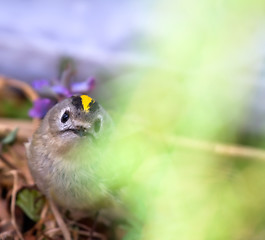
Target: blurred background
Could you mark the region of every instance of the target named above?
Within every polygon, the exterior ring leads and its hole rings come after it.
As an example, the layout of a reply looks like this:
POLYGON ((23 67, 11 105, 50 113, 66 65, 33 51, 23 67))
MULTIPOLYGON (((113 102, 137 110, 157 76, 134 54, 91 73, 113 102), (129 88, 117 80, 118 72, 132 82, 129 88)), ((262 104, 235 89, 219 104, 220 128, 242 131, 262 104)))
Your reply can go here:
MULTIPOLYGON (((265 177, 265 130, 264 39, 265 2, 258 0, 220 0, 216 1, 206 0, 126 1, 116 0, 109 2, 103 1, 65 0, 51 1, 0 1, 0 74, 32 84, 36 80, 54 80, 62 78, 61 65, 69 60, 76 70, 72 82, 81 82, 95 77, 95 89, 89 89, 89 94, 97 99, 111 114, 115 120, 117 139, 111 143, 98 173, 100 178, 110 179, 118 174, 115 184, 109 180, 109 188, 126 185, 126 194, 122 197, 136 219, 141 219, 144 223, 128 231, 128 239, 207 239, 265 240, 265 195, 264 191, 265 177)), ((19 101, 12 103, 10 94, 2 91, 0 95, 0 117, 29 119, 28 112, 32 105, 31 101, 26 102, 24 108, 18 107, 19 101)))
MULTIPOLYGON (((110 107, 115 108, 115 99, 116 91, 123 92, 129 91, 131 87, 135 85, 136 80, 133 68, 143 69, 154 64, 152 53, 148 47, 152 39, 147 37, 153 35, 148 27, 151 23, 151 12, 154 7, 154 1, 144 1, 140 3, 116 0, 109 3, 102 1, 85 1, 81 0, 75 1, 68 0, 56 1, 30 1, 22 2, 14 0, 10 2, 0 1, 1 8, 0 21, 0 73, 5 76, 18 79, 34 85, 34 81, 46 80, 52 82, 61 78, 62 67, 65 63, 70 61, 73 66, 75 72, 71 78, 71 82, 81 82, 94 77, 96 88, 88 93, 100 101, 104 101, 110 107)), ((18 114, 10 111, 3 104, 0 110, 4 116, 7 111, 10 117, 18 114)), ((27 114, 20 113, 23 118, 27 118, 27 114)), ((28 104, 21 112, 28 112, 24 110, 29 108, 28 104)), ((7 103, 8 107, 12 106, 12 103, 7 103)))
MULTIPOLYGON (((74 81, 81 81, 89 77, 95 77, 98 83, 107 80, 120 80, 126 75, 133 75, 132 68, 137 68, 137 71, 154 67, 168 67, 166 62, 159 58, 153 48, 158 35, 163 35, 171 38, 174 31, 190 23, 181 22, 185 17, 185 11, 181 7, 181 1, 171 5, 175 11, 174 18, 180 20, 176 26, 172 22, 161 21, 155 23, 154 11, 157 11, 158 2, 145 0, 140 3, 133 1, 125 1, 115 0, 110 3, 103 1, 86 1, 82 0, 74 1, 69 0, 49 1, 44 2, 28 0, 24 2, 13 0, 11 1, 0 1, 1 6, 0 25, 0 71, 2 75, 16 78, 28 82, 41 79, 54 79, 59 77, 60 64, 66 59, 71 59, 75 64, 77 70, 74 77, 74 81)), ((261 19, 259 26, 252 29, 250 33, 253 38, 253 46, 256 46, 256 51, 241 57, 240 62, 229 61, 226 65, 233 65, 237 64, 254 72, 255 77, 250 80, 253 85, 253 93, 248 100, 248 108, 249 114, 242 124, 242 141, 251 138, 250 143, 256 137, 262 137, 265 128, 263 119, 265 115, 265 109, 262 105, 264 92, 263 82, 264 72, 264 59, 263 42, 264 36, 261 19)), ((223 1, 215 2, 216 13, 223 8, 223 1)), ((204 33, 199 31, 197 36, 192 40, 197 41, 204 33)), ((235 32, 243 30, 239 22, 235 32)), ((98 88, 94 91, 103 91, 107 96, 106 90, 98 88)), ((197 24, 188 27, 195 29, 197 24)), ((237 84, 239 89, 241 84, 237 84)), ((99 93, 94 95, 103 95, 99 93)))
POLYGON ((126 67, 151 63, 144 48, 138 48, 144 44, 144 36, 149 35, 148 26, 148 13, 154 2, 143 1, 142 3, 136 3, 133 1, 125 1, 115 0, 110 3, 106 3, 106 1, 85 1, 81 0, 75 1, 66 0, 52 1, 30 1, 22 2, 17 0, 9 2, 1 1, 0 32, 1 43, 0 47, 1 55, 1 60, 0 71, 4 74, 14 77, 18 77, 23 80, 30 81, 40 78, 53 78, 57 76, 58 66, 62 58, 69 57, 75 60, 78 67, 78 78, 82 79, 90 75, 97 76, 101 73, 109 78, 114 74, 116 74, 126 67))

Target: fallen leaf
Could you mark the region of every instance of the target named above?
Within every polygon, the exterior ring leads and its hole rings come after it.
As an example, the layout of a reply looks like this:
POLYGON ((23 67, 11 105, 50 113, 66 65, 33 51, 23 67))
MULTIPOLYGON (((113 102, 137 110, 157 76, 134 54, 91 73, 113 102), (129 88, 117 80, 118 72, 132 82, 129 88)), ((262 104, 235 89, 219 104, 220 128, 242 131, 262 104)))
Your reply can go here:
POLYGON ((28 217, 34 221, 38 221, 40 218, 40 214, 45 202, 45 201, 42 194, 38 191, 34 189, 30 189, 24 188, 17 194, 17 198, 16 205, 20 207, 25 213, 28 217))
POLYGON ((18 129, 17 127, 16 129, 15 129, 8 134, 1 142, 3 145, 7 145, 12 144, 15 140, 17 135, 18 129))

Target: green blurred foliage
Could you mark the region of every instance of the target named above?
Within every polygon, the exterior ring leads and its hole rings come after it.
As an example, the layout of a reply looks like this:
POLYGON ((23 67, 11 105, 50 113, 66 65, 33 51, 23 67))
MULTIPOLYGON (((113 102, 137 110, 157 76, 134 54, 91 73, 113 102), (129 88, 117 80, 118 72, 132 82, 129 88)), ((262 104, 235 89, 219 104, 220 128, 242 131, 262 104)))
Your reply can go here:
POLYGON ((149 48, 157 57, 155 67, 136 73, 137 81, 131 92, 127 92, 116 98, 116 105, 123 109, 117 117, 115 132, 110 144, 102 152, 102 157, 93 172, 100 182, 104 178, 104 183, 116 198, 121 200, 130 212, 132 227, 127 236, 128 239, 139 239, 220 240, 224 239, 249 240, 265 239, 264 225, 265 221, 265 195, 263 188, 265 181, 265 164, 255 159, 249 159, 226 157, 191 149, 182 149, 178 144, 178 137, 184 136, 193 139, 237 144, 239 130, 247 115, 247 106, 256 76, 250 63, 259 49, 256 45, 258 32, 263 25, 265 1, 239 1, 181 0, 179 1, 159 1, 153 19, 153 44, 149 48))
POLYGON ((20 100, 20 102, 16 101, 18 100, 16 99, 8 98, 10 99, 1 99, 0 110, 0 115, 1 117, 14 118, 18 118, 29 119, 28 112, 31 107, 32 107, 32 103, 28 100, 20 100))

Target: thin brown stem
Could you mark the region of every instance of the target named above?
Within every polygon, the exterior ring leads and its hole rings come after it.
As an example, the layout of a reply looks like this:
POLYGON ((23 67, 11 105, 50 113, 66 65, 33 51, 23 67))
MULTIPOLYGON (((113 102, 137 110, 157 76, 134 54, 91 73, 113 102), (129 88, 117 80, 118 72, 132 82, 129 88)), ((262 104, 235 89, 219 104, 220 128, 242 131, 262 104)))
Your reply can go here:
POLYGON ((233 145, 214 142, 210 142, 206 141, 198 140, 182 137, 177 137, 173 136, 175 137, 166 137, 165 136, 164 141, 169 144, 176 147, 182 147, 197 150, 209 152, 226 156, 256 159, 265 161, 265 150, 260 149, 246 146, 238 145, 233 145))
POLYGON ((57 223, 61 230, 65 240, 71 240, 71 237, 70 232, 69 232, 67 227, 60 213, 59 212, 59 211, 51 199, 49 202, 49 203, 52 211, 57 223))
POLYGON ((13 170, 10 172, 13 176, 14 180, 12 192, 11 203, 11 221, 14 228, 17 234, 18 238, 22 240, 24 239, 18 227, 16 222, 15 211, 16 195, 19 187, 18 186, 18 172, 15 170, 13 170))
POLYGON ((11 163, 1 154, 0 153, 0 158, 4 164, 5 164, 11 169, 17 170, 17 168, 11 163))

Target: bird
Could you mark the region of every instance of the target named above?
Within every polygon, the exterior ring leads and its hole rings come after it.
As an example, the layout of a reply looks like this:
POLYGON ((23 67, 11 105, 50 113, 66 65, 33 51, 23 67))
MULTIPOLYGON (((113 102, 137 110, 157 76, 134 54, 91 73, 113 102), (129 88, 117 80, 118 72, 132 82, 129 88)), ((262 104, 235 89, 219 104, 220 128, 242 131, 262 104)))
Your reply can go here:
POLYGON ((55 203, 58 207, 74 211, 95 212, 99 209, 110 208, 117 203, 116 197, 110 192, 101 179, 96 176, 96 167, 102 153, 101 144, 99 144, 103 139, 107 139, 113 128, 113 123, 112 119, 105 109, 96 101, 92 98, 86 95, 77 95, 63 100, 51 108, 41 122, 40 125, 27 144, 26 149, 28 160, 28 166, 37 186, 44 195, 50 200, 55 203))

